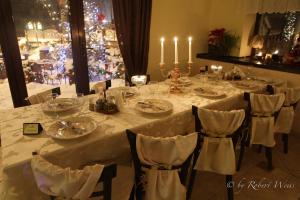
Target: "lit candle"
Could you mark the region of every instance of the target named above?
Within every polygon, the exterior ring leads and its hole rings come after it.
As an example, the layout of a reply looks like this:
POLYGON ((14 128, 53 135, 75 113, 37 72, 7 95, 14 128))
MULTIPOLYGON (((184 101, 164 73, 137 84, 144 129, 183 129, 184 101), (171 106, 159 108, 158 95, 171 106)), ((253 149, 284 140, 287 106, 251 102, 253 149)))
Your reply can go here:
POLYGON ((177 45, 178 39, 177 37, 174 37, 175 51, 175 60, 174 64, 178 64, 179 63, 178 60, 178 49, 177 45))
POLYGON ((163 37, 160 39, 161 43, 161 60, 160 64, 163 65, 164 63, 164 40, 165 40, 163 37))
POLYGON ((189 58, 188 63, 192 63, 192 37, 190 37, 188 38, 189 44, 189 58))

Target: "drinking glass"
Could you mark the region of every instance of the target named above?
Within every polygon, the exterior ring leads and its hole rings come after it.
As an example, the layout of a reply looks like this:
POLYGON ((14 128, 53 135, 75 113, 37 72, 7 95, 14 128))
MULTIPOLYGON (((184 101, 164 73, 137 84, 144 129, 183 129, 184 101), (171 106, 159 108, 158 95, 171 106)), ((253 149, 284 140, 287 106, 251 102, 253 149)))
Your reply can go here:
POLYGON ((48 95, 47 94, 46 100, 47 106, 53 110, 54 115, 50 115, 54 120, 58 121, 60 120, 59 111, 58 113, 58 108, 59 104, 54 100, 60 95, 57 93, 52 93, 48 95))
POLYGON ((146 84, 147 80, 147 76, 145 75, 136 75, 131 77, 131 82, 135 85, 137 86, 139 92, 141 86, 146 84))
POLYGON ((149 89, 151 95, 155 95, 156 92, 154 92, 159 90, 159 86, 158 81, 149 81, 148 85, 149 89))

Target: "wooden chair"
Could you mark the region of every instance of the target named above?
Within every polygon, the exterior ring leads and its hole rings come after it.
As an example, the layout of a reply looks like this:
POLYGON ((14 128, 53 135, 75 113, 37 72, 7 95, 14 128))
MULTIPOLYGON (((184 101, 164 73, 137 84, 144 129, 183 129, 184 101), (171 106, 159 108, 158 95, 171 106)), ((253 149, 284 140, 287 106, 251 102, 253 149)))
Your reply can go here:
MULTIPOLYGON (((135 173, 135 182, 132 190, 130 199, 135 199, 140 200, 144 199, 143 186, 142 181, 142 177, 145 173, 142 169, 142 167, 148 168, 148 166, 141 163, 138 157, 136 145, 136 133, 133 132, 129 130, 126 130, 127 137, 130 145, 131 153, 133 161, 135 173)), ((173 168, 179 169, 179 175, 181 183, 182 184, 187 188, 187 191, 191 190, 186 187, 189 187, 188 183, 188 173, 191 166, 191 162, 193 157, 196 152, 196 148, 194 151, 186 160, 182 165, 178 166, 172 166, 172 170, 173 168)), ((160 170, 168 170, 170 169, 161 168, 157 168, 160 170)), ((186 199, 189 199, 188 194, 186 199)), ((197 145, 198 147, 198 142, 197 145)))
MULTIPOLYGON (((106 166, 105 166, 103 170, 100 179, 99 177, 98 183, 103 183, 103 190, 99 191, 96 191, 91 194, 90 198, 95 197, 103 197, 103 200, 111 200, 112 192, 112 180, 117 174, 117 165, 115 164, 111 164, 106 166)), ((49 196, 51 200, 54 200, 59 197, 53 196, 49 196)), ((36 151, 31 154, 36 155, 37 155, 36 151)))
POLYGON ((38 93, 29 97, 25 98, 25 105, 27 106, 31 105, 45 102, 46 98, 47 95, 52 94, 56 94, 61 95, 61 92, 60 87, 58 87, 38 93), (31 102, 30 99, 34 96, 38 96, 41 97, 37 99, 36 102, 31 102))
MULTIPOLYGON (((244 100, 248 102, 248 107, 246 111, 246 119, 248 128, 246 129, 248 130, 246 134, 245 138, 242 138, 241 143, 240 157, 238 165, 238 170, 240 169, 245 149, 246 146, 250 146, 250 142, 251 136, 250 134, 251 124, 252 110, 250 100, 250 94, 249 92, 245 92, 244 95, 244 100)), ((273 169, 272 158, 272 149, 273 148, 264 146, 265 150, 265 155, 267 159, 267 168, 268 170, 272 170, 273 169)), ((271 96, 274 92, 274 90, 268 86, 267 87, 267 91, 271 96)), ((279 112, 274 112, 274 114, 275 122, 279 112)), ((259 145, 258 152, 260 153, 263 146, 264 145, 259 145)))
MULTIPOLYGON (((204 133, 198 113, 198 107, 194 106, 192 106, 192 114, 194 115, 195 123, 195 131, 199 133, 198 138, 199 142, 197 145, 194 158, 193 159, 193 165, 194 167, 199 156, 201 149, 201 144, 203 141, 204 136, 208 137, 212 137, 204 133)), ((243 137, 245 128, 246 126, 246 121, 245 118, 242 124, 233 134, 226 136, 227 137, 232 138, 234 149, 236 145, 238 140, 238 139, 243 137)), ((229 200, 231 200, 234 198, 233 191, 233 187, 229 187, 232 182, 232 175, 226 175, 226 181, 225 181, 227 189, 227 196, 229 200)), ((191 195, 195 177, 197 170, 193 169, 191 174, 190 181, 190 185, 188 193, 189 198, 191 195)), ((239 160, 241 159, 240 157, 239 160)))
MULTIPOLYGON (((288 145, 289 133, 285 133, 279 132, 280 135, 281 133, 282 139, 281 137, 283 144, 283 151, 286 155, 288 152, 288 145)), ((293 107, 294 113, 295 111, 297 106, 300 100, 300 99, 298 100, 294 103, 290 104, 288 102, 288 105, 283 105, 283 107, 293 107)), ((266 87, 268 92, 273 95, 274 93, 275 95, 275 90, 274 86, 270 85, 266 85, 268 86, 266 87)), ((279 116, 280 111, 277 113, 279 116)))

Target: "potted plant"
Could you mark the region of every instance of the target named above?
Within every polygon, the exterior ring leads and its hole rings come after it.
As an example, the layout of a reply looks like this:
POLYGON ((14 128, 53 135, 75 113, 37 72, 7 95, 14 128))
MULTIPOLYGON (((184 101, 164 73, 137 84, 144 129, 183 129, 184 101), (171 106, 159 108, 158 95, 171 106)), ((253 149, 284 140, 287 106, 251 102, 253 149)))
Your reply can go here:
POLYGON ((232 32, 227 31, 223 28, 219 29, 215 29, 211 31, 210 31, 208 39, 208 53, 213 55, 222 56, 228 56, 233 48, 235 48, 239 39, 239 37, 234 34, 230 33, 232 32))

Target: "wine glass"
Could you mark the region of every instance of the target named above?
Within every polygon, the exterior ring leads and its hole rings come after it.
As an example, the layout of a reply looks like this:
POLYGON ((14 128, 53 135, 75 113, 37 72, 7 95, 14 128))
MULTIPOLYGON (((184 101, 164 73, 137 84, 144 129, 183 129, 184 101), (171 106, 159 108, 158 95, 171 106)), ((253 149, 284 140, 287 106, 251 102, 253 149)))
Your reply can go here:
POLYGON ((76 96, 74 96, 78 102, 79 106, 77 110, 78 110, 78 116, 82 114, 82 112, 85 102, 84 93, 76 93, 76 96))
POLYGON ((158 92, 159 86, 158 81, 149 81, 148 86, 149 84, 149 88, 150 94, 155 95, 155 91, 157 90, 158 92))
POLYGON ((60 95, 57 93, 52 93, 48 95, 47 94, 46 101, 47 102, 45 102, 47 106, 53 110, 54 115, 51 115, 51 116, 54 120, 59 121, 60 119, 59 113, 58 111, 59 103, 56 101, 54 100, 60 95))
POLYGON ((131 82, 135 85, 137 86, 138 90, 138 92, 141 86, 146 84, 147 80, 147 76, 145 75, 136 75, 131 77, 131 82))

